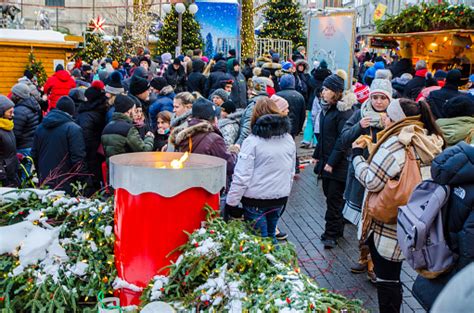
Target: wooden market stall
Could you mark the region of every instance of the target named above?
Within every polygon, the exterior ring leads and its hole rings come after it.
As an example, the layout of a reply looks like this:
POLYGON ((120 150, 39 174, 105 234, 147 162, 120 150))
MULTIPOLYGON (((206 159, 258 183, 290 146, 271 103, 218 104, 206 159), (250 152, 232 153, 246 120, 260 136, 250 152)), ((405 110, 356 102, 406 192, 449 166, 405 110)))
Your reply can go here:
POLYGON ((371 48, 396 50, 400 57, 413 59, 413 63, 421 59, 426 61, 430 70, 435 70, 439 69, 448 70, 454 67, 460 68, 465 78, 474 72, 474 67, 472 64, 474 61, 474 49, 471 47, 474 40, 474 29, 453 29, 451 30, 446 30, 422 32, 390 34, 377 34, 369 35, 369 43, 371 48))
POLYGON ((12 86, 17 83, 18 78, 22 77, 26 66, 28 62, 28 55, 32 50, 37 60, 42 62, 48 76, 53 75, 55 64, 59 63, 66 64, 71 58, 79 42, 65 40, 64 34, 49 30, 0 29, 0 93, 5 95, 8 94, 12 86))

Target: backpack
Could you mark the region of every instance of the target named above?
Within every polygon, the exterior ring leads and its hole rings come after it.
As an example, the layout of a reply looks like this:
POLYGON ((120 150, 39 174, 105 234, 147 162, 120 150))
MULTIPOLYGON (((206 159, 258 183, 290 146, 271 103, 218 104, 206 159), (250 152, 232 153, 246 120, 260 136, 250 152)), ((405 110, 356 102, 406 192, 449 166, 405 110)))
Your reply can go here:
POLYGON ((399 208, 398 216, 397 231, 398 243, 404 256, 408 264, 422 276, 429 279, 432 279, 450 270, 455 263, 455 255, 451 250, 446 240, 445 231, 446 228, 443 219, 443 214, 450 194, 450 190, 449 186, 437 184, 434 181, 426 180, 417 185, 406 205, 399 208))

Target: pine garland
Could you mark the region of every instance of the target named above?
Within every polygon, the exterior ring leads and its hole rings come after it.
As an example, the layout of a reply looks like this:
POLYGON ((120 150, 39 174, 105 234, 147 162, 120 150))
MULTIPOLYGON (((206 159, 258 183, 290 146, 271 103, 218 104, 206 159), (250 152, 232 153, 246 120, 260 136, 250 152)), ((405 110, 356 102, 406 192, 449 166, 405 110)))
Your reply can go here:
POLYGON ((25 69, 30 71, 37 78, 38 86, 41 86, 40 87, 44 85, 47 79, 47 74, 45 69, 41 61, 36 59, 35 55, 34 54, 31 50, 28 56, 28 62, 25 69))
POLYGON ((431 4, 423 3, 409 7, 402 11, 397 15, 393 16, 389 15, 386 19, 377 21, 376 26, 378 33, 400 33, 417 32, 456 29, 472 29, 474 22, 474 9, 464 4, 458 5, 451 5, 444 2, 441 4, 431 4))

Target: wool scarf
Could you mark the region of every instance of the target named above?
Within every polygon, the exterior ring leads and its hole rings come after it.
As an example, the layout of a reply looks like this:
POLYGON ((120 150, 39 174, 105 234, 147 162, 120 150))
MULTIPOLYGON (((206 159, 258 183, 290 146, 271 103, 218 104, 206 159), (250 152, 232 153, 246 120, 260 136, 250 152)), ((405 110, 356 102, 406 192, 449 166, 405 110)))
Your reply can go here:
POLYGON ((13 130, 14 126, 13 120, 6 119, 4 118, 0 118, 0 129, 5 129, 3 130, 9 131, 13 130))
POLYGON ((370 117, 371 119, 370 123, 370 127, 378 128, 379 129, 383 129, 384 127, 381 117, 383 112, 379 112, 374 109, 371 103, 371 99, 369 97, 369 99, 365 101, 362 105, 360 110, 361 114, 361 118, 370 117))

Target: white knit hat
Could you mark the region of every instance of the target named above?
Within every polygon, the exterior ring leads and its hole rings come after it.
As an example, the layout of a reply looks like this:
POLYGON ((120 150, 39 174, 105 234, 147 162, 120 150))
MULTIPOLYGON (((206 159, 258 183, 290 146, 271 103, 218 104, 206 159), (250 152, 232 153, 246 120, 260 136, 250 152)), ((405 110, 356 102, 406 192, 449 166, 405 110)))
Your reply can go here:
POLYGON ((382 94, 389 98, 391 101, 392 99, 392 93, 393 95, 392 85, 390 81, 386 79, 374 79, 371 84, 370 89, 370 96, 374 95, 375 94, 382 94))

